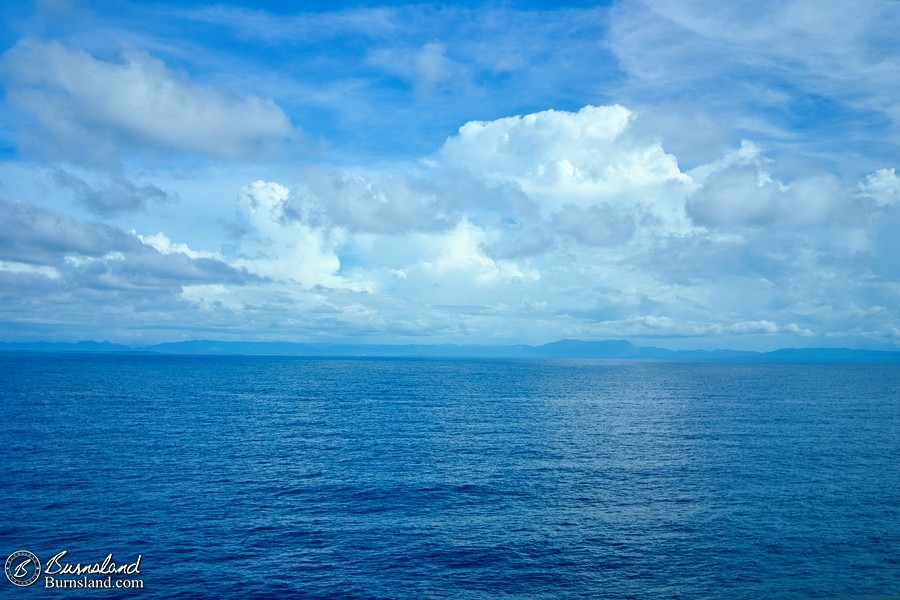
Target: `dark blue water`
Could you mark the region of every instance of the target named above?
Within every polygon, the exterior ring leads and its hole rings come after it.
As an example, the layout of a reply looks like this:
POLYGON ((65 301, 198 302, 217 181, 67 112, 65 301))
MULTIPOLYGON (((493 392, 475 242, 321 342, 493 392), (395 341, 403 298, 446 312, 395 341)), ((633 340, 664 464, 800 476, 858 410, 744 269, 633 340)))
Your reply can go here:
POLYGON ((143 589, 136 592, 18 588, 0 578, 0 597, 139 597, 466 598, 840 598, 900 596, 900 366, 515 360, 353 360, 253 357, 69 355, 0 355, 0 561, 16 550, 28 549, 43 559, 66 549, 72 562, 96 563, 111 552, 124 563, 140 554, 143 589))

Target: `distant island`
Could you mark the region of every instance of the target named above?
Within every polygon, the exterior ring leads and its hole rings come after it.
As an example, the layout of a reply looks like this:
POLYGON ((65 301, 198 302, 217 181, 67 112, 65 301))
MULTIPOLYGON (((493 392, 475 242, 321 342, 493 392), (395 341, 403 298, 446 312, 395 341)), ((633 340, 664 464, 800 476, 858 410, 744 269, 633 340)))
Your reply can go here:
POLYGON ((537 346, 523 345, 391 344, 349 344, 281 342, 247 342, 199 340, 165 343, 143 346, 131 346, 104 341, 56 342, 0 342, 0 352, 146 353, 192 355, 243 355, 343 357, 524 358, 570 358, 647 359, 729 361, 809 362, 900 362, 900 351, 886 351, 840 348, 788 348, 765 352, 722 349, 712 350, 672 350, 656 347, 641 347, 624 340, 587 341, 567 339, 537 346))

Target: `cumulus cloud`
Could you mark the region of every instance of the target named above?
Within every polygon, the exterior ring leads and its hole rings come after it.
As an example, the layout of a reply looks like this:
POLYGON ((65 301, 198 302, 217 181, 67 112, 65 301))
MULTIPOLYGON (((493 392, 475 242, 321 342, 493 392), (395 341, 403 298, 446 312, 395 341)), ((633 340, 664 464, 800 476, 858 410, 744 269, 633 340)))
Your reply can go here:
POLYGON ((571 236, 581 243, 591 246, 613 246, 623 244, 632 236, 636 228, 634 221, 629 215, 616 212, 609 204, 598 204, 585 209, 570 205, 566 205, 553 216, 552 222, 555 229, 560 232, 571 236))
MULTIPOLYGON (((678 168, 677 161, 655 141, 633 136, 631 113, 622 106, 587 107, 578 112, 550 111, 465 125, 435 153, 418 163, 382 172, 317 166, 302 169, 297 190, 259 181, 243 189, 241 203, 246 217, 263 213, 266 218, 246 228, 270 243, 257 249, 267 259, 250 270, 277 265, 291 255, 290 265, 297 269, 308 253, 320 268, 316 277, 297 275, 297 281, 320 281, 333 287, 348 284, 333 278, 356 269, 361 281, 369 279, 424 299, 415 286, 434 284, 462 289, 463 280, 482 287, 501 282, 536 282, 542 277, 531 263, 566 246, 603 249, 627 246, 637 236, 644 238, 681 234, 694 228, 684 211, 684 199, 695 183, 678 168), (350 268, 342 268, 339 256, 347 257, 350 268), (402 283, 389 273, 404 273, 402 283), (301 254, 295 240, 305 240, 301 254)), ((277 269, 284 274, 291 269, 286 263, 277 269)))
MULTIPOLYGON (((461 127, 458 134, 445 142, 434 160, 448 168, 477 174, 488 182, 515 186, 535 202, 543 216, 549 218, 568 205, 588 210, 592 206, 609 207, 620 212, 639 211, 655 221, 654 227, 663 231, 681 231, 691 226, 683 211, 683 198, 690 189, 691 179, 680 170, 675 157, 667 153, 658 142, 640 139, 631 134, 631 111, 621 106, 588 106, 576 112, 550 110, 518 117, 510 117, 488 122, 471 122, 461 127)), ((627 221, 627 215, 621 213, 614 220, 627 221)), ((565 217, 560 215, 559 222, 564 223, 565 217)))
POLYGON ((423 269, 440 274, 449 273, 462 273, 466 279, 479 285, 485 285, 503 282, 530 280, 536 280, 540 278, 536 272, 521 270, 514 261, 492 259, 486 255, 483 248, 488 234, 481 228, 463 218, 453 230, 423 241, 422 245, 426 248, 425 259, 419 264, 423 269))
POLYGON ((900 204, 900 179, 897 175, 894 168, 882 168, 866 176, 865 180, 859 183, 858 187, 862 196, 872 199, 879 206, 883 207, 892 206, 900 204))
POLYGON ((578 336, 624 333, 635 336, 814 336, 817 325, 848 309, 838 273, 855 278, 861 269, 885 269, 860 249, 882 247, 858 198, 892 189, 889 171, 875 173, 855 186, 844 184, 835 174, 814 170, 784 181, 780 179, 778 162, 750 141, 686 173, 659 143, 635 128, 631 113, 622 106, 587 107, 579 112, 552 111, 463 125, 438 151, 417 163, 383 170, 317 167, 302 169, 296 190, 274 182, 256 181, 241 190, 241 226, 252 243, 242 243, 238 265, 269 278, 289 281, 303 289, 354 290, 365 293, 360 301, 370 327, 394 327, 398 316, 411 309, 421 316, 456 306, 468 323, 485 323, 529 313, 537 329, 578 336), (851 223, 861 234, 845 234, 851 223))
POLYGON ((301 172, 302 187, 286 204, 284 215, 314 224, 344 228, 351 233, 395 234, 450 231, 465 219, 486 232, 481 248, 494 258, 512 258, 538 255, 557 247, 560 239, 590 246, 613 246, 627 243, 638 230, 647 236, 689 232, 693 226, 684 211, 684 198, 694 187, 693 180, 679 169, 676 158, 665 151, 658 142, 632 135, 631 112, 621 106, 587 107, 577 112, 549 111, 486 122, 468 122, 435 153, 417 164, 381 173, 313 166, 301 172))
POLYGON ((74 159, 114 153, 120 146, 136 146, 152 150, 174 150, 210 156, 236 158, 270 152, 296 135, 289 118, 273 101, 251 95, 234 97, 194 82, 185 74, 171 70, 161 61, 145 52, 134 50, 125 51, 120 62, 108 62, 94 57, 82 50, 67 47, 59 43, 25 39, 3 54, 2 63, 8 84, 7 100, 18 109, 34 116, 46 135, 56 143, 61 154, 74 159))
POLYGON ((429 341, 547 341, 564 337, 629 337, 688 345, 773 344, 808 335, 897 344, 900 299, 900 179, 896 174, 900 11, 896 2, 811 3, 806 0, 719 3, 708 0, 622 0, 586 9, 419 5, 276 13, 223 5, 199 7, 120 5, 114 23, 96 5, 91 15, 42 11, 11 25, 26 35, 58 35, 58 42, 12 37, 0 60, 8 136, 2 180, 3 195, 26 202, 0 202, 0 326, 79 323, 89 336, 95 327, 159 331, 162 338, 199 335, 299 339, 361 335, 392 341, 422 335, 429 341), (324 150, 313 165, 267 160, 299 135, 290 119, 312 127, 324 150), (86 212, 117 227, 72 217, 86 212), (63 168, 29 164, 48 156, 63 168), (200 25, 205 35, 178 39, 200 25))
POLYGON ((827 172, 807 173, 790 181, 780 181, 773 172, 773 161, 765 157, 758 146, 744 140, 740 148, 711 163, 698 167, 692 173, 698 185, 686 201, 687 213, 696 224, 713 227, 760 227, 765 226, 802 227, 826 224, 837 216, 850 217, 852 210, 852 196, 836 175, 827 172))
POLYGON ((240 241, 240 257, 234 260, 233 264, 254 273, 277 280, 294 282, 308 288, 317 286, 330 287, 345 287, 346 283, 336 275, 341 265, 332 247, 337 241, 329 231, 315 227, 301 220, 289 218, 286 214, 290 197, 290 189, 278 183, 258 180, 242 187, 239 197, 239 217, 250 233, 240 241))
POLYGON ((133 231, 131 233, 141 240, 142 243, 153 248, 162 254, 182 254, 190 258, 195 259, 203 258, 224 261, 222 255, 216 252, 212 252, 200 250, 195 250, 186 244, 172 241, 165 233, 161 232, 154 234, 143 235, 133 231))
POLYGON ((769 224, 774 221, 779 210, 778 201, 782 189, 777 182, 765 177, 752 165, 736 165, 711 174, 705 181, 703 187, 692 196, 688 204, 688 212, 695 221, 703 225, 720 226, 760 226, 769 224))
POLYGON ((483 244, 483 248, 487 255, 496 258, 512 259, 538 256, 551 251, 558 247, 558 240, 551 224, 543 222, 538 219, 531 220, 527 219, 522 220, 506 219, 495 224, 492 230, 494 234, 491 240, 483 244))
POLYGON ((686 172, 658 141, 635 129, 633 114, 622 106, 588 107, 578 112, 550 111, 465 125, 432 154, 415 163, 395 164, 386 169, 319 166, 303 167, 293 182, 256 179, 235 190, 235 230, 241 231, 227 251, 195 247, 161 230, 127 232, 21 204, 3 203, 0 278, 20 280, 28 290, 89 305, 89 295, 147 310, 145 298, 155 297, 158 306, 188 311, 194 321, 233 332, 235 326, 314 337, 351 332, 384 340, 425 334, 449 341, 489 333, 498 339, 539 342, 564 337, 628 337, 653 341, 675 338, 735 343, 747 337, 782 342, 838 332, 884 340, 898 320, 892 307, 896 215, 892 205, 897 177, 890 169, 879 169, 849 184, 836 174, 813 169, 788 178, 762 147, 749 142, 686 172), (871 328, 855 330, 862 310, 871 328))
POLYGON ((294 202, 294 210, 301 212, 317 211, 334 224, 354 231, 374 233, 386 233, 416 230, 441 230, 452 226, 458 217, 446 192, 433 182, 417 177, 412 173, 400 173, 389 175, 380 181, 372 181, 360 174, 326 167, 303 169, 303 180, 306 190, 305 196, 298 202, 294 202))

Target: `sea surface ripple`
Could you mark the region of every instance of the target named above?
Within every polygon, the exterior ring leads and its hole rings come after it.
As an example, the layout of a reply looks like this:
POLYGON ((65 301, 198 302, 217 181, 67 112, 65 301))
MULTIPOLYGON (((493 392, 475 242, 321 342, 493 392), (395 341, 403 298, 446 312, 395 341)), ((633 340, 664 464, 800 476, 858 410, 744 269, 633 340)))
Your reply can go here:
MULTIPOLYGON (((44 558, 66 549, 72 561, 96 562, 110 553, 125 562, 140 554, 143 588, 127 595, 144 598, 868 598, 900 595, 900 366, 887 364, 777 364, 580 360, 348 359, 88 354, 0 354, 0 560, 22 548, 44 558)), ((23 589, 0 579, 0 597, 49 597, 41 582, 23 589)), ((122 590, 64 590, 52 597, 124 597, 122 590)))

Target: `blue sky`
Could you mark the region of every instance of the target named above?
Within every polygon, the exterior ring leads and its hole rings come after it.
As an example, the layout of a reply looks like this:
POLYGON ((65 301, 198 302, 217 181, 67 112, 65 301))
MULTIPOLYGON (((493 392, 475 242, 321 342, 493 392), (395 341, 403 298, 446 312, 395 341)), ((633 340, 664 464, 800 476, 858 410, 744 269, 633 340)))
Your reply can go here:
POLYGON ((900 1, 870 0, 849 3, 622 0, 607 3, 475 2, 438 4, 101 2, 51 1, 0 4, 0 87, 0 340, 108 340, 136 344, 189 339, 459 343, 542 343, 562 338, 621 339, 673 348, 846 346, 893 349, 900 347, 900 65, 900 1))

